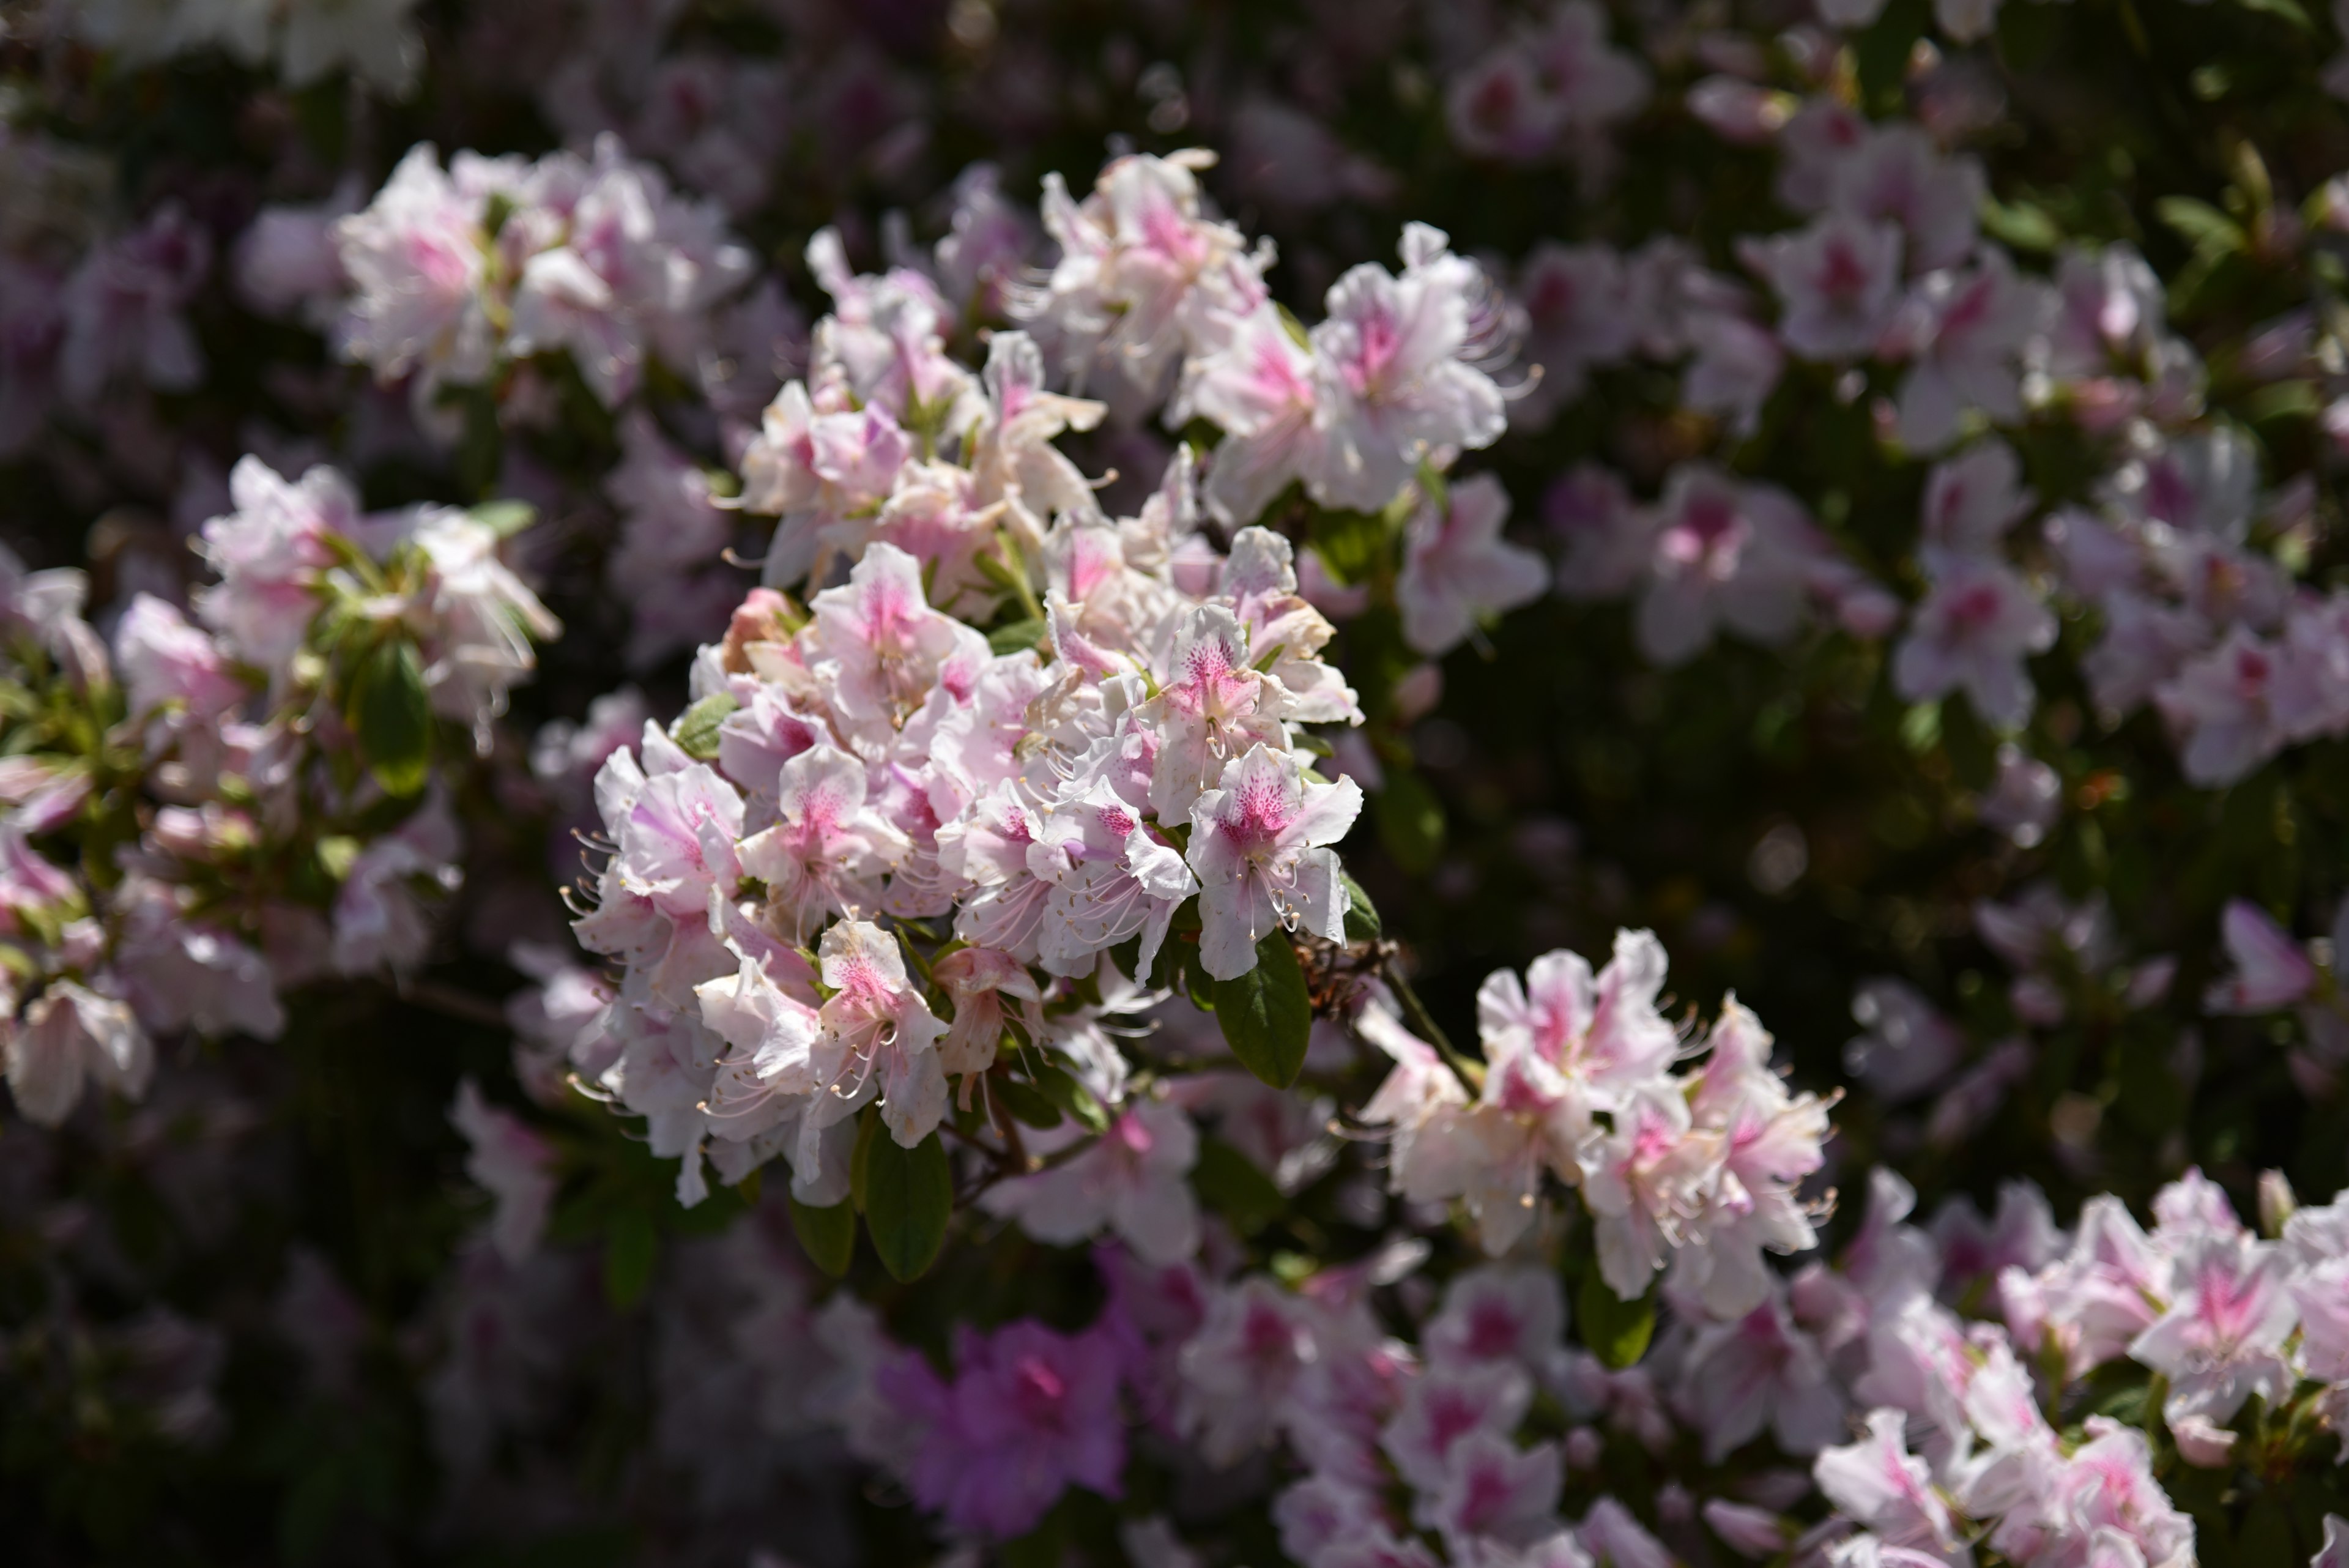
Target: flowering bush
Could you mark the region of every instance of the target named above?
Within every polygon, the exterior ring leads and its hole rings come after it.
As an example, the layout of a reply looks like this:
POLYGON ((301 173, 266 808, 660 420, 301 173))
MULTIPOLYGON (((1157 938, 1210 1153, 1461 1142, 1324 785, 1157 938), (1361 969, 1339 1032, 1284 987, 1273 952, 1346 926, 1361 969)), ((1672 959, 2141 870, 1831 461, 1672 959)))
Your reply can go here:
POLYGON ((1516 1568, 2137 1568, 2349 1562, 2348 610, 2341 478, 2349 462, 2349 18, 2283 0, 1945 0, 1100 7, 1033 0, 879 6, 36 0, 0 26, 0 1526, 26 1561, 910 1562, 1516 1568))

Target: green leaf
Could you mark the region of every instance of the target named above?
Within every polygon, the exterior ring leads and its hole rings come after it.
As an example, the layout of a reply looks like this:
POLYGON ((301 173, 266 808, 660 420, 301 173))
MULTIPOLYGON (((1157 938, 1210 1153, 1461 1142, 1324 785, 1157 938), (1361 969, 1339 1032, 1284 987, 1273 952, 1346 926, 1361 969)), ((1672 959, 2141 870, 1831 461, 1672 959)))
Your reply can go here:
POLYGON ((1350 899, 1345 923, 1346 937, 1352 942, 1376 941, 1382 936, 1382 923, 1374 904, 1351 875, 1340 869, 1340 880, 1350 899))
POLYGON ((1981 206, 1981 221, 1983 231, 2011 248, 2044 253, 2054 251, 2062 241, 2062 232, 2053 218, 2043 209, 2025 201, 2004 205, 1993 197, 1985 196, 1981 206))
POLYGON ((670 735, 682 751, 696 761, 708 762, 717 759, 719 749, 719 728, 725 719, 739 709, 739 703, 729 692, 714 692, 695 702, 676 721, 670 735))
POLYGON ((810 1259, 824 1274, 836 1279, 845 1275, 853 1260, 856 1228, 856 1211, 847 1199, 825 1208, 811 1207, 792 1197, 789 1203, 792 1231, 810 1259))
POLYGON ((1049 1129, 1061 1124, 1062 1117, 1058 1107, 1033 1085, 1025 1082, 1002 1076, 993 1076, 988 1079, 988 1090, 1015 1119, 1028 1126, 1040 1129, 1049 1129))
POLYGON ((1086 1086, 1065 1069, 1054 1064, 1046 1063, 1034 1072, 1036 1086, 1043 1096, 1081 1126, 1097 1135, 1109 1129, 1110 1118, 1099 1101, 1086 1086))
POLYGON ((419 658, 413 644, 403 638, 390 638, 378 644, 361 661, 350 683, 345 716, 378 783, 391 795, 403 796, 418 794, 428 781, 431 758, 432 716, 419 658))
POLYGON ((658 1237, 650 1213, 639 1209, 627 1209, 619 1213, 612 1222, 606 1240, 604 1262, 604 1282, 606 1298, 615 1308, 628 1310, 642 1299, 651 1283, 658 1253, 658 1237))
POLYGON ((1385 787, 1372 798, 1379 840, 1400 867, 1412 876, 1423 876, 1433 868, 1444 846, 1445 827, 1443 807, 1432 788, 1416 771, 1398 768, 1389 770, 1385 787))
POLYGON ((1216 1137, 1202 1137, 1196 1161, 1190 1174, 1191 1184, 1202 1201, 1230 1222, 1242 1235, 1252 1235, 1282 1213, 1288 1202, 1272 1179, 1233 1146, 1216 1137))
POLYGON ((533 525, 537 519, 537 509, 527 502, 512 499, 501 499, 475 506, 471 510, 472 518, 502 540, 513 537, 533 525))
POLYGON ((1623 1302, 1605 1282, 1601 1271, 1594 1264, 1584 1277, 1578 1294, 1577 1310, 1583 1343, 1608 1368, 1619 1371, 1637 1363, 1648 1348, 1655 1325, 1654 1291, 1633 1302, 1623 1302))
POLYGON ((1287 1088, 1296 1081, 1304 1063, 1311 1023, 1311 1007, 1301 970, 1286 933, 1277 928, 1257 943, 1257 964, 1237 979, 1213 981, 1213 997, 1217 1021, 1237 1058, 1260 1079, 1277 1088, 1287 1088))
POLYGON ((2306 11, 2293 0, 2237 0, 2244 10, 2273 16, 2305 32, 2313 31, 2314 25, 2306 11))
POLYGON ((986 635, 991 652, 999 657, 1025 650, 1035 650, 1044 644, 1049 630, 1048 622, 1034 618, 1023 618, 996 628, 986 635))
POLYGON ((910 1150, 899 1145, 885 1127, 872 1133, 865 1155, 864 1212, 874 1250, 892 1277, 904 1283, 917 1278, 928 1270, 943 1247, 952 1211, 952 1179, 948 1159, 939 1135, 934 1132, 910 1150))
POLYGON ((2240 226, 2220 210, 2197 199, 2180 196, 2160 198, 2154 205, 2158 219, 2195 246, 2198 251, 2216 254, 2230 254, 2243 249, 2247 239, 2240 226))

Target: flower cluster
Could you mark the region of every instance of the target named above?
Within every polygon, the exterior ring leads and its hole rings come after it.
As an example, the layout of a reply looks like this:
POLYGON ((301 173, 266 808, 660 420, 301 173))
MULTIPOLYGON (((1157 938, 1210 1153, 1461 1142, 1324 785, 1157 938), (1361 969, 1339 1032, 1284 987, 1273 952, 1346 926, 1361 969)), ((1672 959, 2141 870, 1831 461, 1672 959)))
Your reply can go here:
POLYGON ((433 777, 436 715, 485 743, 511 687, 535 667, 532 644, 559 628, 499 556, 500 536, 528 515, 422 508, 367 516, 343 476, 321 467, 291 483, 248 457, 232 479, 236 511, 206 523, 200 543, 215 579, 193 594, 193 612, 151 593, 136 594, 116 618, 111 649, 81 618, 87 582, 72 568, 33 572, 0 555, 0 618, 8 634, 5 850, 5 1072, 18 1108, 31 1120, 55 1126, 71 1112, 89 1083, 140 1098, 152 1074, 155 1035, 235 1031, 274 1040, 286 1023, 280 994, 319 977, 411 970, 431 940, 426 908, 461 880, 460 831, 433 777))
POLYGON ((1505 1254, 1534 1221, 1546 1172, 1578 1189, 1592 1217, 1599 1271, 1609 1288, 1626 1301, 1645 1295, 1658 1269, 1671 1261, 1677 1283, 1731 1318, 1757 1306, 1770 1290, 1763 1252, 1798 1253, 1817 1244, 1813 1213, 1795 1189, 1822 1168, 1827 1106, 1816 1095, 1790 1095, 1770 1061, 1772 1036, 1732 997, 1702 1044, 1689 1041, 1657 1008, 1668 961, 1652 932, 1619 932, 1610 961, 1595 974, 1582 955, 1561 950, 1535 961, 1523 978, 1506 970, 1491 976, 1477 993, 1482 1080, 1473 1102, 1433 1048, 1384 1012, 1367 1013, 1363 1026, 1397 1064, 1364 1118, 1394 1129, 1394 1189, 1413 1202, 1463 1199, 1487 1253, 1505 1254), (1702 1069, 1675 1077, 1673 1063, 1698 1051, 1709 1053, 1702 1069))
POLYGON ((444 388, 483 387, 533 355, 565 356, 602 405, 615 408, 636 393, 652 361, 691 376, 717 346, 712 315, 750 276, 751 256, 730 236, 716 205, 676 195, 657 171, 629 160, 616 138, 604 138, 590 159, 561 152, 534 161, 459 152, 445 170, 429 143, 412 149, 368 205, 318 232, 293 223, 264 234, 275 245, 248 253, 244 264, 259 292, 292 305, 312 297, 305 286, 321 280, 345 296, 335 334, 344 354, 386 381, 407 380, 428 424, 444 388), (336 274, 310 258, 321 236, 330 240, 336 274))

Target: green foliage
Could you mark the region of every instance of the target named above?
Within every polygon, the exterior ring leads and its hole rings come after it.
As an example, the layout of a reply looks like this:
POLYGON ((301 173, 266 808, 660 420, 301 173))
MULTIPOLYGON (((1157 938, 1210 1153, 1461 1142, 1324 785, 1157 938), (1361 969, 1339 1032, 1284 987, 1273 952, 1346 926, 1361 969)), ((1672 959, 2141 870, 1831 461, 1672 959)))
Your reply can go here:
POLYGON ((371 774, 386 792, 396 796, 414 795, 428 783, 432 757, 433 719, 420 660, 414 644, 400 636, 387 636, 360 659, 350 679, 344 718, 358 739, 371 774))
POLYGON ((952 1172, 940 1136, 934 1132, 912 1148, 904 1147, 883 1127, 874 1115, 859 1142, 856 1158, 863 1177, 859 1184, 866 1226, 876 1254, 892 1277, 902 1282, 916 1280, 929 1270, 943 1246, 953 1212, 952 1172))
POLYGON ((1302 1071, 1312 1022, 1311 1004, 1296 953, 1286 932, 1276 928, 1257 942, 1256 966, 1237 978, 1212 982, 1216 1020, 1236 1057, 1256 1076, 1277 1088, 1288 1088, 1302 1071))

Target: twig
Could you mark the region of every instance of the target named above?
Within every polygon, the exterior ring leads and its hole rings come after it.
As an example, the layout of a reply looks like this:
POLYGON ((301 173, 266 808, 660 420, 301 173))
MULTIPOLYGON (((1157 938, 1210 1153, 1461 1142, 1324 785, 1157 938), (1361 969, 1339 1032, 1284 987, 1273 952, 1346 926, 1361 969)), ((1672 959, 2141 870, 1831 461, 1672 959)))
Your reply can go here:
POLYGON ((1484 1064, 1461 1053, 1453 1044, 1405 978, 1399 962, 1400 948, 1391 940, 1381 945, 1379 973, 1397 997, 1412 1027, 1432 1044, 1472 1096, 1482 1093, 1485 1073, 1484 1064))

